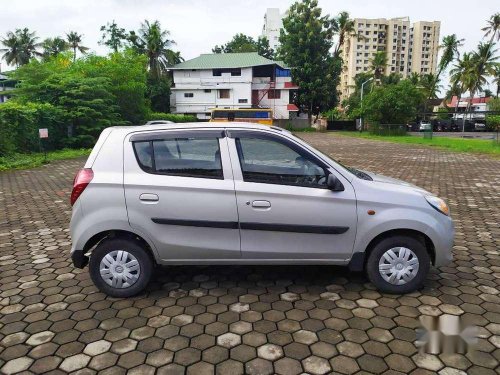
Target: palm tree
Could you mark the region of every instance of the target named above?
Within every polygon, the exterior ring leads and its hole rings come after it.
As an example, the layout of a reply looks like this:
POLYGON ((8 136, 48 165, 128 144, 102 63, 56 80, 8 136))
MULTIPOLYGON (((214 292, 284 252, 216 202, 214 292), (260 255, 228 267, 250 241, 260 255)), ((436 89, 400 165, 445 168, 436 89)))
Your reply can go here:
POLYGON ((43 41, 42 45, 43 49, 43 53, 42 54, 44 59, 47 59, 51 57, 56 56, 61 53, 69 49, 68 43, 63 39, 59 37, 54 37, 56 38, 48 38, 43 41))
POLYGON ((416 72, 412 72, 410 76, 408 78, 412 84, 417 85, 420 81, 420 74, 416 72))
POLYGON ((457 97, 457 102, 454 109, 454 119, 456 119, 456 114, 460 100, 463 94, 471 84, 470 85, 471 76, 469 71, 473 69, 472 54, 470 53, 464 53, 462 57, 457 62, 451 70, 450 73, 450 83, 458 88, 459 95, 457 97))
MULTIPOLYGON (((440 77, 443 72, 455 58, 456 56, 459 57, 459 53, 458 48, 462 46, 464 39, 460 39, 454 34, 443 36, 442 43, 439 47, 443 52, 439 61, 437 73, 433 75, 434 81, 427 81, 426 83, 429 85, 425 91, 428 93, 427 99, 424 105, 424 113, 428 112, 427 111, 427 104, 428 100, 436 97, 436 92, 438 88, 438 84, 440 80, 440 77)), ((432 76, 426 75, 427 77, 423 80, 425 81, 432 76)), ((425 113, 424 116, 425 119, 425 113)))
POLYGON ((0 51, 4 52, 3 57, 7 62, 9 64, 14 64, 18 66, 26 64, 33 58, 37 56, 41 56, 41 53, 37 51, 41 44, 39 42, 35 32, 30 32, 28 28, 16 29, 15 32, 8 32, 6 37, 1 42, 6 48, 1 49, 0 51))
POLYGON ((66 37, 68 42, 70 46, 73 50, 73 63, 76 59, 76 57, 77 49, 80 53, 85 54, 89 49, 89 48, 82 45, 81 46, 83 36, 74 31, 70 31, 70 32, 66 34, 66 37))
POLYGON ((374 77, 378 80, 384 74, 387 63, 387 57, 386 52, 382 51, 378 51, 380 52, 376 52, 376 53, 371 61, 371 66, 373 73, 374 77))
POLYGON ((14 65, 17 67, 22 64, 21 51, 21 47, 19 39, 13 32, 8 32, 6 38, 2 39, 1 42, 5 48, 0 49, 3 53, 2 58, 6 61, 8 65, 14 65))
POLYGON ((494 40, 496 36, 498 42, 499 39, 500 41, 500 13, 496 13, 489 18, 491 19, 487 21, 488 25, 481 30, 486 32, 485 33, 484 37, 490 36, 489 35, 491 34, 490 42, 491 44, 494 40))
POLYGON ((498 99, 500 92, 500 64, 497 64, 495 67, 495 72, 494 76, 493 83, 496 84, 496 96, 498 99))
POLYGON ((174 63, 174 61, 180 61, 181 57, 168 48, 176 43, 169 38, 169 31, 161 29, 160 21, 155 21, 151 23, 146 19, 137 33, 133 32, 130 33, 129 40, 132 44, 133 48, 139 53, 143 53, 147 56, 150 73, 155 77, 159 77, 166 68, 174 63))
POLYGON ((355 24, 354 20, 350 19, 349 13, 345 11, 341 11, 337 17, 332 20, 333 24, 333 31, 340 36, 334 52, 334 56, 338 57, 343 47, 345 42, 349 37, 356 36, 355 28, 355 24))
POLYGON ((425 95, 428 99, 432 99, 437 98, 437 92, 441 90, 442 86, 440 85, 439 84, 440 78, 435 75, 431 73, 427 74, 425 74, 421 76, 420 77, 419 85, 423 90, 425 94, 425 95))

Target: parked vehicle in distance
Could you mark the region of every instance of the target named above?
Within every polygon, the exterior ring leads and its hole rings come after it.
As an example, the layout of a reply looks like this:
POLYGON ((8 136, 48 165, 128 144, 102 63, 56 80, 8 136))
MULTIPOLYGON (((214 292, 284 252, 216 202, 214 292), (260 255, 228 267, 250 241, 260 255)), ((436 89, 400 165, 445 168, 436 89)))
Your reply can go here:
POLYGON ((474 125, 474 131, 486 131, 486 124, 484 123, 479 122, 475 122, 474 125))
POLYGON ((237 122, 256 123, 266 125, 273 125, 273 113, 272 109, 266 108, 244 108, 232 109, 216 108, 211 111, 211 117, 210 122, 237 122))
POLYGON ((425 131, 432 131, 433 129, 431 123, 426 121, 421 121, 419 126, 419 130, 420 132, 425 131))
POLYGON ((73 209, 71 221, 71 256, 75 266, 81 268, 88 264, 92 280, 101 291, 114 297, 127 297, 141 292, 148 284, 154 265, 262 264, 285 265, 297 264, 310 265, 320 264, 347 265, 354 271, 365 271, 372 283, 381 291, 391 293, 407 293, 421 287, 431 265, 442 266, 452 261, 453 225, 446 202, 431 193, 409 183, 342 165, 283 129, 254 124, 227 123, 201 123, 108 128, 104 130, 84 166, 76 175, 71 198, 73 209))
POLYGON ((145 126, 146 125, 153 125, 170 124, 174 124, 174 122, 173 121, 165 120, 153 120, 146 122, 145 126))

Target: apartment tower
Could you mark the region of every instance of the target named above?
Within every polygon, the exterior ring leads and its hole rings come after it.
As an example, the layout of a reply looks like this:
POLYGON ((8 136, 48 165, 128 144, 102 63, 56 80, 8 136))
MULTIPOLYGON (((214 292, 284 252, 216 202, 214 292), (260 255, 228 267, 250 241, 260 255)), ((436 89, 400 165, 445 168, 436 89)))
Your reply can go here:
POLYGON ((356 36, 351 36, 346 41, 342 53, 344 63, 342 72, 340 89, 342 99, 346 99, 354 92, 355 76, 360 73, 371 71, 371 61, 377 52, 382 51, 386 53, 387 63, 385 74, 396 73, 405 78, 409 76, 414 72, 421 74, 436 73, 440 26, 440 21, 426 22, 422 21, 411 24, 409 17, 388 19, 370 19, 358 18, 354 19, 356 36))

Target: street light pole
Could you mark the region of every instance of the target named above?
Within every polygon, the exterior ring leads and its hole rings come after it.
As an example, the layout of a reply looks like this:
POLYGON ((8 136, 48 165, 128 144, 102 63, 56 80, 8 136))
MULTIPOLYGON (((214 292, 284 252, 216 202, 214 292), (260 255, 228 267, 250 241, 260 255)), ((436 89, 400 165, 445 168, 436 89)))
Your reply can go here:
POLYGON ((361 108, 360 125, 360 130, 362 133, 363 129, 363 103, 364 85, 367 83, 373 80, 373 77, 369 78, 369 79, 362 83, 361 88, 361 108))

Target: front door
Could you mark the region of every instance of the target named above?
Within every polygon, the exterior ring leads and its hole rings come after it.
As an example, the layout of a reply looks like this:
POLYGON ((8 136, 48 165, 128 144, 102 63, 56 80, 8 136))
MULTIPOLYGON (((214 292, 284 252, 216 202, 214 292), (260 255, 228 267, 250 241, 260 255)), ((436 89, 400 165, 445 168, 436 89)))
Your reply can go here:
POLYGON ((212 259, 231 259, 240 258, 240 243, 237 212, 232 172, 227 147, 227 141, 222 130, 179 130, 155 132, 146 132, 133 135, 125 140, 124 167, 124 182, 126 202, 130 225, 141 233, 145 233, 154 243, 162 260, 179 262, 197 260, 203 262, 212 259))
POLYGON ((325 259, 340 262, 351 257, 356 231, 356 204, 354 191, 349 181, 328 166, 290 137, 279 136, 269 132, 240 130, 230 130, 229 144, 235 182, 235 186, 240 225, 242 257, 248 259, 295 260, 308 260, 325 259), (328 173, 335 173, 344 185, 345 191, 333 192, 326 187, 328 173))

